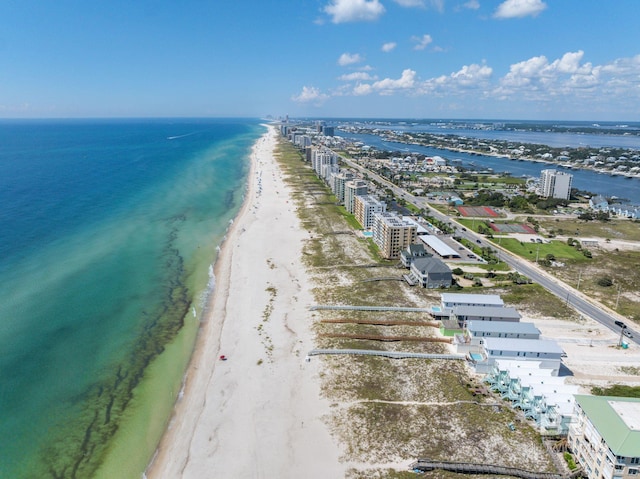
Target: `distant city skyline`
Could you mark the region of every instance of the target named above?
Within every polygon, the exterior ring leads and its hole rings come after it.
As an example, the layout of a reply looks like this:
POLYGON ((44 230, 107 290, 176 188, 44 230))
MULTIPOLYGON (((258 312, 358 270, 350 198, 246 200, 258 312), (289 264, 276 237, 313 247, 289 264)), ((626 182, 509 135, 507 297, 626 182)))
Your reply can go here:
POLYGON ((640 35, 636 26, 640 5, 636 0, 605 2, 590 0, 311 0, 296 2, 291 0, 228 2, 199 1, 113 2, 92 4, 70 0, 55 2, 21 1, 0 4, 0 118, 272 116, 308 117, 465 118, 608 121, 640 121, 640 35))

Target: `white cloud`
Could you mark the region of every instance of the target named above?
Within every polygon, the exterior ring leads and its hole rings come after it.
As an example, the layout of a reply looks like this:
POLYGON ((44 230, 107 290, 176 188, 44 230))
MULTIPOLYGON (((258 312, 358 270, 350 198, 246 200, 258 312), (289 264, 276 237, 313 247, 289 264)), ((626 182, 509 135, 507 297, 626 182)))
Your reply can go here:
POLYGON ((390 94, 394 91, 411 89, 415 84, 416 72, 410 69, 405 69, 399 79, 393 79, 387 78, 373 83, 372 88, 378 91, 382 94, 390 94))
POLYGON ((341 66, 346 66, 361 62, 364 59, 358 54, 343 53, 339 58, 337 63, 341 66))
POLYGON ((353 90, 353 94, 357 96, 362 96, 367 95, 373 92, 373 87, 369 84, 358 84, 353 90))
POLYGON ((477 10, 480 8, 480 4, 478 0, 470 0, 463 4, 463 7, 472 10, 477 10))
POLYGON ((377 0, 332 0, 331 3, 324 7, 324 12, 332 17, 331 21, 334 23, 340 23, 364 21, 374 21, 384 14, 385 10, 384 6, 377 0))
POLYGON ((386 78, 382 80, 374 82, 373 84, 361 83, 355 86, 352 93, 356 96, 362 96, 377 92, 381 95, 391 95, 397 91, 410 91, 416 86, 416 72, 410 69, 405 69, 402 73, 401 77, 397 79, 386 78))
POLYGON ((329 95, 322 93, 319 89, 315 87, 311 87, 303 86, 301 93, 297 95, 292 96, 292 100, 299 103, 312 103, 318 105, 320 105, 329 98, 329 95))
POLYGON ((401 6, 406 7, 423 7, 426 5, 425 4, 424 0, 394 0, 394 2, 401 6))
POLYGON ((475 86, 489 79, 493 72, 492 68, 485 65, 472 64, 468 66, 466 65, 462 67, 459 71, 451 74, 451 79, 459 85, 468 87, 469 86, 475 86))
POLYGON ((320 105, 331 97, 346 96, 360 97, 365 95, 428 97, 430 101, 440 100, 463 105, 481 112, 481 106, 503 101, 503 111, 520 112, 552 112, 571 111, 588 115, 604 111, 616 111, 631 115, 637 114, 637 106, 640 102, 640 55, 616 59, 605 64, 595 65, 585 60, 586 54, 582 50, 564 53, 555 60, 542 55, 529 58, 512 64, 506 73, 498 77, 493 68, 483 62, 465 65, 455 71, 423 80, 419 79, 417 72, 406 68, 398 78, 384 78, 379 80, 371 74, 360 70, 340 76, 338 86, 324 93, 314 87, 304 87, 301 93, 291 98, 297 102, 320 105))
POLYGON ((432 37, 428 34, 424 34, 421 38, 416 36, 412 37, 412 41, 417 43, 414 47, 414 50, 423 50, 433 41, 432 37))
POLYGON ((393 0, 394 2, 403 7, 412 8, 426 8, 428 3, 431 7, 438 11, 442 13, 444 10, 444 0, 393 0))
POLYGON ((535 17, 548 7, 542 0, 506 0, 501 4, 499 5, 494 14, 495 18, 505 19, 510 18, 521 18, 527 16, 535 17))
POLYGON ((492 68, 484 64, 473 64, 463 66, 461 69, 448 75, 442 75, 438 77, 427 80, 418 86, 418 94, 436 94, 445 95, 463 94, 467 91, 472 90, 475 92, 486 89, 490 86, 490 82, 493 72, 492 68))
POLYGON ((368 81, 375 80, 375 77, 373 77, 369 74, 365 72, 354 72, 349 74, 345 74, 339 77, 340 80, 345 81, 368 81))
POLYGON ((382 51, 385 52, 390 52, 396 48, 397 44, 396 42, 387 42, 389 43, 384 43, 381 48, 382 51))

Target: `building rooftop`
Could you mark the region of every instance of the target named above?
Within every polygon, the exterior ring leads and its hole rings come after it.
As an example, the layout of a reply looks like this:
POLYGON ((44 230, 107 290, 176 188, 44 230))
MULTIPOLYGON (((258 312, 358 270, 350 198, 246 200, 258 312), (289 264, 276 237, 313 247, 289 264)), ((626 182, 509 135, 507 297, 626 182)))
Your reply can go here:
POLYGON ((540 332, 533 323, 521 322, 489 321, 469 321, 467 324, 467 329, 471 332, 505 333, 512 334, 540 334, 540 332))
POLYGON ((416 227, 412 223, 404 221, 400 216, 393 212, 377 212, 373 215, 378 218, 390 227, 407 228, 412 227, 416 227))
POLYGON ((454 303, 464 305, 474 304, 490 306, 503 306, 504 302, 499 295, 469 294, 459 293, 441 293, 441 300, 443 304, 454 303))
POLYGON ((437 237, 433 235, 422 235, 418 238, 430 247, 439 255, 442 257, 460 257, 460 254, 454 250, 437 237))
POLYGON ((576 400, 598 432, 616 455, 627 457, 640 457, 640 399, 619 397, 603 396, 576 395, 576 400))
POLYGON ((551 340, 531 339, 484 337, 484 341, 485 349, 490 350, 516 351, 538 353, 562 354, 563 351, 556 341, 551 340))
POLYGON ((412 267, 418 270, 421 274, 432 273, 450 273, 451 271, 449 267, 443 262, 437 258, 433 257, 419 257, 414 259, 412 267))
POLYGON ((453 313, 458 316, 475 316, 497 318, 506 318, 519 320, 522 317, 514 307, 488 306, 471 306, 463 305, 461 306, 455 306, 451 309, 453 313))

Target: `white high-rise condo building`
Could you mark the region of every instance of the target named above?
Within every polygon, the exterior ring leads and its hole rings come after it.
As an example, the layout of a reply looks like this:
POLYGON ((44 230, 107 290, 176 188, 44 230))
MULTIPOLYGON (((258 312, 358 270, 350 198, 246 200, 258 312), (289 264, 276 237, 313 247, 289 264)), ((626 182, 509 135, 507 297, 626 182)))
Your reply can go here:
POLYGON ((548 198, 569 199, 571 190, 573 175, 553 169, 546 169, 541 171, 541 175, 539 193, 542 197, 548 198))
POLYGON ((345 206, 348 212, 353 214, 355 209, 355 197, 358 196, 367 195, 368 191, 368 186, 367 182, 359 179, 354 179, 345 183, 345 196, 344 200, 345 206))
POLYGON ((384 212, 386 211, 386 204, 375 197, 371 195, 363 195, 354 197, 354 214, 356 219, 364 229, 369 229, 372 227, 374 214, 384 212))

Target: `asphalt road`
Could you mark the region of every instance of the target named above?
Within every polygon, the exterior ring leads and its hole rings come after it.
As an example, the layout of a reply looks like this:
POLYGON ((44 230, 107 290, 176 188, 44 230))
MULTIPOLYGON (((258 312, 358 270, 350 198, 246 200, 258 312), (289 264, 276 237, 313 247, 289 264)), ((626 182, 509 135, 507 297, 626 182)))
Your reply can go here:
POLYGON ((462 226, 458 224, 448 216, 431 207, 423 197, 416 197, 405 191, 374 172, 363 167, 351 160, 341 157, 343 161, 351 167, 365 173, 379 183, 391 189, 397 197, 402 198, 418 207, 429 211, 430 215, 441 221, 451 223, 458 226, 456 234, 480 246, 489 246, 499 251, 500 260, 505 262, 517 272, 524 275, 564 301, 579 313, 604 325, 616 333, 621 335, 621 339, 640 345, 640 333, 627 327, 627 329, 633 337, 622 336, 622 329, 613 321, 618 320, 624 321, 624 318, 609 311, 598 303, 589 301, 586 297, 573 288, 553 277, 526 260, 516 256, 487 240, 482 236, 467 230, 463 230, 462 226))

